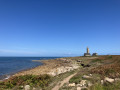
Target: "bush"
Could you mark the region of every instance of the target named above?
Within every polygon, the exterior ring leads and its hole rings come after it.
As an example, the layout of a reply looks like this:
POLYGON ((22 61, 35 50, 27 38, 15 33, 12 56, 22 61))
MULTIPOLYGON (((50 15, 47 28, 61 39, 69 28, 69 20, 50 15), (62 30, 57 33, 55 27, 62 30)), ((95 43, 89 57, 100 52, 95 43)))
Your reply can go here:
POLYGON ((112 56, 108 56, 108 59, 112 59, 112 56))
POLYGON ((97 84, 94 85, 90 87, 90 90, 104 90, 103 86, 102 85, 97 83, 97 84))
POLYGON ((96 60, 92 60, 92 63, 100 62, 101 64, 102 60, 100 59, 94 59, 96 60))
POLYGON ((69 83, 73 83, 77 84, 80 83, 82 76, 78 75, 74 76, 69 80, 69 83))
POLYGON ((30 75, 18 76, 10 78, 8 81, 1 82, 0 85, 0 89, 3 88, 7 89, 8 87, 10 89, 16 86, 19 86, 24 85, 22 86, 26 85, 30 85, 31 87, 35 86, 43 88, 47 86, 49 83, 51 79, 51 76, 44 74, 46 75, 38 75, 40 76, 36 75, 30 75))
POLYGON ((120 82, 116 82, 112 84, 108 83, 104 83, 106 84, 102 85, 99 83, 96 84, 90 87, 90 90, 120 90, 120 82))

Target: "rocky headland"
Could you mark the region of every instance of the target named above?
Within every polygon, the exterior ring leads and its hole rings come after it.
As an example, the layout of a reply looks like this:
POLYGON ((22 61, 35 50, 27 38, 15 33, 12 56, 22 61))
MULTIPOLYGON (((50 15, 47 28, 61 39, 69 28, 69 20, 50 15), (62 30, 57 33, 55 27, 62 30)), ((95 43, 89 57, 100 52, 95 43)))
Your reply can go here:
POLYGON ((28 70, 19 72, 9 79, 2 82, 0 82, 0 89, 10 89, 19 90, 19 88, 23 90, 23 89, 26 90, 119 90, 120 88, 120 56, 118 55, 108 55, 106 56, 99 56, 81 57, 70 57, 60 58, 48 60, 42 60, 44 61, 38 60, 34 60, 32 61, 38 62, 42 62, 43 64, 44 65, 28 70))

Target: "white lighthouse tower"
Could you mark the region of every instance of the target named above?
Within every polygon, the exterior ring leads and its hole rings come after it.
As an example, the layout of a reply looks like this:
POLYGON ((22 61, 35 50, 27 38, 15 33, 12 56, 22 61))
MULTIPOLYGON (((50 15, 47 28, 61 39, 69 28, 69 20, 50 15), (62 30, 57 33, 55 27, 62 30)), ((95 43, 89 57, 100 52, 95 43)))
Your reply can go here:
POLYGON ((91 54, 89 52, 89 48, 87 46, 87 52, 85 54, 84 52, 84 56, 91 56, 91 54))

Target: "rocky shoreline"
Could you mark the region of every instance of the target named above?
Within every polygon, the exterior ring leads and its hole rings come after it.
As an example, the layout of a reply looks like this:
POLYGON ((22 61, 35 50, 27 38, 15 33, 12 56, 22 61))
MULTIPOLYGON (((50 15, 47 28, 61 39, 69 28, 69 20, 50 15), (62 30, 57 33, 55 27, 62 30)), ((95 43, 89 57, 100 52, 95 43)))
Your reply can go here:
POLYGON ((73 70, 78 68, 80 67, 76 64, 71 61, 73 60, 69 60, 64 58, 57 58, 57 59, 43 60, 32 60, 35 62, 41 62, 44 64, 40 66, 38 66, 36 67, 31 69, 22 71, 15 74, 13 76, 28 75, 37 75, 48 74, 54 76, 58 75, 62 73, 66 73, 65 72, 73 70))
MULTIPOLYGON (((44 63, 43 64, 42 66, 39 66, 29 70, 19 72, 14 75, 15 77, 8 79, 8 81, 0 83, 2 84, 1 88, 5 88, 4 87, 8 88, 8 84, 6 84, 6 82, 9 83, 9 88, 21 88, 27 90, 68 90, 80 90, 84 89, 89 90, 99 90, 96 88, 100 88, 100 90, 110 90, 111 87, 112 89, 113 90, 119 90, 120 88, 120 65, 120 56, 113 56, 115 55, 109 56, 109 55, 107 56, 88 57, 70 57, 53 59, 49 60, 44 60, 40 62, 44 63)), ((39 62, 41 60, 34 60, 32 61, 39 62)))

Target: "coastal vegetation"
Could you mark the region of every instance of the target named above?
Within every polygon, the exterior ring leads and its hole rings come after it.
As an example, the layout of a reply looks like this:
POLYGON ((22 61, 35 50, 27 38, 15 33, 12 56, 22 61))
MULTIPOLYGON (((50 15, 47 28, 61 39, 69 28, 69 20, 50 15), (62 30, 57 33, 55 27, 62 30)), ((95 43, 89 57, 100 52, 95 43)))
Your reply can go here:
POLYGON ((100 59, 96 59, 91 61, 93 62, 91 63, 102 62, 102 60, 100 59))
POLYGON ((112 84, 108 83, 107 83, 103 85, 99 83, 97 83, 90 87, 90 90, 119 90, 120 88, 120 82, 116 82, 112 84))
POLYGON ((13 89, 11 88, 23 89, 23 86, 28 85, 32 86, 30 87, 35 87, 33 86, 43 88, 48 86, 48 85, 51 80, 51 76, 47 75, 24 75, 22 76, 18 76, 10 78, 10 79, 3 82, 0 82, 0 89, 13 89))
POLYGON ((69 83, 73 83, 78 84, 80 81, 82 77, 81 75, 76 75, 70 79, 69 82, 69 83))
POLYGON ((57 83, 58 82, 63 80, 63 79, 76 72, 76 70, 75 70, 61 74, 58 75, 53 77, 54 76, 46 75, 48 74, 40 75, 24 75, 12 77, 10 79, 3 81, 0 82, 0 90, 11 89, 9 90, 13 89, 18 90, 24 89, 25 84, 26 85, 30 85, 31 89, 35 88, 34 87, 38 89, 40 89, 51 90, 57 83))
POLYGON ((110 78, 120 77, 120 56, 108 56, 107 58, 105 57, 101 57, 104 59, 101 61, 104 61, 104 64, 91 69, 91 73, 95 73, 99 74, 104 77, 105 76, 112 77, 110 78))
MULTIPOLYGON (((84 57, 84 64, 89 64, 92 66, 90 67, 85 67, 81 68, 77 74, 70 79, 68 84, 64 84, 60 89, 61 90, 119 90, 120 88, 120 56, 109 55, 107 56, 98 56, 98 57, 94 59, 86 60, 84 57)), ((79 58, 78 56, 77 58, 79 58)))
POLYGON ((57 64, 53 66, 55 67, 53 68, 59 68, 55 70, 57 70, 61 73, 57 74, 54 76, 46 74, 38 75, 31 74, 14 76, 7 80, 3 81, 0 82, 0 90, 12 89, 14 90, 25 89, 26 84, 27 85, 31 87, 29 88, 32 90, 36 90, 40 89, 45 90, 54 90, 53 88, 58 85, 63 85, 58 88, 60 90, 119 90, 120 88, 120 56, 108 55, 106 56, 88 57, 71 57, 61 58, 52 60, 56 62, 50 62, 45 64, 52 65, 54 64, 49 64, 52 63, 57 64), (71 66, 68 65, 72 65, 74 67, 73 65, 77 65, 76 64, 80 67, 75 69, 71 69, 70 70, 71 66), (67 78, 72 75, 74 75, 70 78, 67 78), (60 70, 64 71, 66 71, 62 73, 60 70), (68 82, 66 81, 64 80, 68 80, 68 82), (62 65, 62 69, 61 67, 62 65), (63 67, 64 65, 64 69, 63 67))

